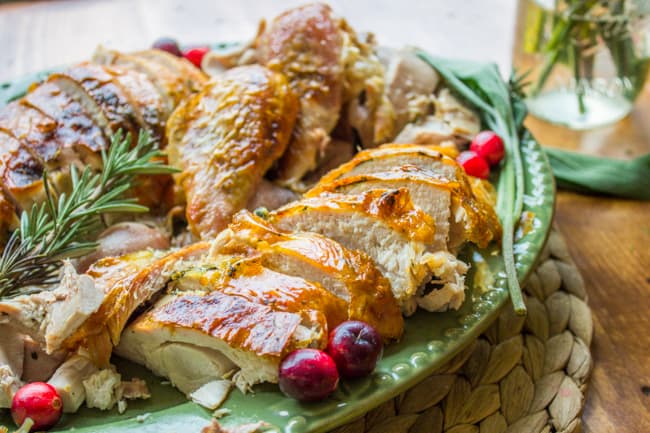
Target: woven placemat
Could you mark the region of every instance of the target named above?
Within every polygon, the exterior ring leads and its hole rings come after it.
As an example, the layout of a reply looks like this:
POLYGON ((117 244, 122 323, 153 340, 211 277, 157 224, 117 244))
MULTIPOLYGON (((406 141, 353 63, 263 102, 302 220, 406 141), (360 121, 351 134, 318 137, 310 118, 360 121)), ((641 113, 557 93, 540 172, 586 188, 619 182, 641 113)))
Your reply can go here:
POLYGON ((592 357, 589 349, 593 332, 591 313, 586 303, 586 294, 583 280, 568 252, 565 242, 557 230, 552 230, 538 266, 524 289, 528 314, 526 318, 516 316, 510 308, 505 308, 498 320, 482 335, 437 372, 403 394, 374 409, 361 418, 329 433, 549 433, 553 432, 574 433, 581 430, 581 416, 588 380, 592 367, 592 357))

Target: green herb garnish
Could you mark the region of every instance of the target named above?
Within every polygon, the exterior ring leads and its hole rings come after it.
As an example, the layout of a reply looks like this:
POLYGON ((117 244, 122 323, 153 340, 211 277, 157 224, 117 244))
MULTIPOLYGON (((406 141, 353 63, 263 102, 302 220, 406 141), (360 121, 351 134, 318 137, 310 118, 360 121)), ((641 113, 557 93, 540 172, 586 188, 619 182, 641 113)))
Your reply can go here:
POLYGON ((526 315, 526 309, 519 284, 514 255, 514 230, 523 210, 524 172, 520 149, 520 136, 523 132, 522 123, 526 115, 526 107, 520 97, 521 79, 516 80, 514 88, 505 83, 501 77, 496 65, 437 58, 419 50, 417 55, 435 69, 442 76, 449 88, 477 109, 485 126, 497 133, 503 139, 507 157, 498 179, 500 193, 497 202, 497 210, 503 226, 502 248, 507 282, 512 303, 517 314, 526 315))
POLYGON ((524 47, 527 52, 544 54, 545 58, 537 79, 531 84, 530 97, 538 95, 542 90, 553 70, 559 64, 565 64, 571 69, 576 86, 575 91, 580 113, 584 114, 587 110, 584 98, 587 88, 594 79, 594 70, 596 66, 596 53, 603 51, 598 48, 602 43, 611 58, 618 77, 625 83, 623 94, 628 100, 633 101, 642 89, 650 64, 650 60, 647 56, 641 57, 637 54, 633 29, 635 20, 640 20, 646 6, 639 2, 631 0, 563 0, 554 2, 554 8, 549 10, 539 6, 531 16, 539 30, 534 32, 527 32, 524 47), (551 21, 550 35, 545 43, 542 22, 551 21))
POLYGON ((545 147, 544 150, 550 162, 558 187, 583 193, 596 194, 602 194, 640 200, 650 200, 650 153, 628 160, 623 160, 593 156, 549 147, 545 147))
POLYGON ((136 145, 132 148, 130 133, 125 136, 119 131, 112 138, 108 152, 102 150, 103 170, 98 173, 86 167, 80 175, 75 166, 70 166, 71 192, 58 194, 51 189, 47 171, 42 175, 46 196, 45 202, 34 205, 31 211, 21 213, 19 228, 12 233, 0 258, 0 299, 45 290, 43 286, 57 282, 62 259, 84 256, 96 249, 95 235, 103 226, 102 215, 113 213, 139 213, 148 211, 147 207, 137 204, 135 198, 127 197, 125 193, 130 189, 137 175, 173 173, 177 170, 154 159, 162 155, 146 131, 141 131, 136 145))

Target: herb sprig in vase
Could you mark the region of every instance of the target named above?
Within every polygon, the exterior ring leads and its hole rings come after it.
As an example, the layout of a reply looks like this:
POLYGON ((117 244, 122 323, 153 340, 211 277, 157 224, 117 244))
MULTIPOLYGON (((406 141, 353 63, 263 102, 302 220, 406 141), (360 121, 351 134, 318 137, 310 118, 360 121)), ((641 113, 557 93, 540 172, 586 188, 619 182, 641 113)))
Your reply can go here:
POLYGON ((646 80, 650 63, 650 1, 643 0, 521 0, 520 5, 514 57, 515 68, 521 71, 529 71, 528 104, 531 113, 551 122, 563 124, 576 129, 586 129, 614 122, 629 113, 646 80))

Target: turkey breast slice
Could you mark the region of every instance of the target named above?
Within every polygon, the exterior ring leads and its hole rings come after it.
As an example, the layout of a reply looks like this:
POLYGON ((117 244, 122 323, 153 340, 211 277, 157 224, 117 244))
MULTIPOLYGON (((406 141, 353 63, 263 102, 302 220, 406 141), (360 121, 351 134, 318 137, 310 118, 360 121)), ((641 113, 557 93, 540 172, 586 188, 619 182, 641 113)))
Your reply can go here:
POLYGON ((370 258, 363 252, 350 250, 332 239, 318 234, 305 232, 291 233, 277 229, 261 218, 247 211, 241 211, 233 217, 233 222, 212 242, 211 254, 234 254, 244 256, 259 256, 262 264, 272 270, 316 282, 338 297, 348 302, 347 318, 364 321, 375 327, 385 340, 399 339, 403 331, 403 321, 398 304, 392 293, 390 283, 379 271, 370 258))
POLYGON ((112 127, 114 131, 121 127, 131 132, 135 135, 140 128, 148 130, 153 138, 159 143, 163 143, 165 122, 170 113, 162 97, 147 76, 137 71, 124 68, 88 63, 82 63, 69 69, 57 76, 65 76, 80 84, 93 98, 102 109, 107 118, 113 123, 112 127))
POLYGON ((451 199, 453 187, 452 183, 436 179, 426 173, 414 167, 403 167, 394 171, 348 177, 332 183, 318 186, 306 194, 307 197, 316 197, 329 191, 338 193, 355 194, 361 194, 370 190, 403 188, 408 190, 414 204, 423 210, 434 219, 436 228, 434 240, 426 245, 428 251, 435 254, 435 259, 428 263, 434 275, 432 283, 423 291, 418 292, 417 301, 419 306, 430 311, 440 311, 459 308, 464 298, 464 280, 469 266, 447 251, 447 246, 449 230, 451 199))
MULTIPOLYGON (((28 152, 24 148, 20 148, 0 155, 1 161, 0 166, 2 181, 2 188, 8 201, 14 205, 18 211, 27 209, 31 210, 34 204, 42 202, 46 197, 42 179, 44 168, 42 164, 28 152)), ((12 217, 9 213, 8 218, 8 222, 12 222, 12 217)), ((2 140, 2 133, 0 130, 0 140, 2 140)), ((17 216, 15 221, 18 222, 17 216)))
POLYGON ((31 90, 24 98, 24 102, 46 114, 57 122, 57 136, 61 138, 64 148, 74 149, 81 160, 97 169, 101 168, 100 150, 108 148, 108 142, 102 130, 87 113, 83 106, 64 92, 57 86, 49 82, 45 82, 31 90))
POLYGON ((161 148, 165 146, 166 142, 165 131, 165 124, 171 112, 168 108, 164 99, 156 87, 146 75, 134 69, 126 68, 122 66, 104 66, 103 69, 113 77, 114 82, 122 88, 127 96, 129 102, 134 109, 138 126, 142 129, 147 130, 155 141, 161 148))
POLYGON ((330 293, 317 283, 299 277, 283 274, 263 267, 259 258, 243 258, 239 256, 217 256, 200 262, 175 276, 168 286, 171 292, 178 291, 209 292, 218 291, 228 295, 244 297, 248 301, 268 306, 275 310, 291 312, 301 315, 305 323, 316 322, 318 326, 326 331, 337 326, 347 318, 346 312, 348 308, 347 302, 330 293))
POLYGON ((437 260, 428 250, 428 246, 435 240, 435 223, 432 218, 420 209, 414 206, 406 188, 389 190, 373 190, 357 195, 327 194, 316 197, 306 198, 283 207, 269 214, 268 221, 282 230, 292 231, 315 232, 331 238, 348 248, 363 251, 373 259, 381 272, 390 281, 393 294, 399 303, 404 314, 412 314, 416 308, 416 296, 432 278, 434 274, 431 264, 437 260))
POLYGON ((405 188, 409 190, 410 196, 414 204, 423 210, 435 220, 435 241, 428 246, 431 251, 447 250, 451 212, 451 199, 454 186, 451 182, 438 179, 424 171, 412 166, 403 166, 390 171, 345 177, 330 183, 320 183, 304 195, 308 197, 316 197, 327 192, 347 194, 359 194, 374 189, 390 189, 405 188))
POLYGON ((114 77, 105 66, 88 63, 83 63, 70 68, 60 73, 52 74, 48 79, 69 95, 84 105, 86 109, 90 109, 99 127, 107 127, 109 136, 121 129, 135 137, 139 129, 138 121, 135 109, 131 104, 129 96, 121 86, 117 83, 114 77), (99 108, 98 112, 95 107, 99 108))
POLYGON ((105 65, 113 65, 119 67, 136 71, 145 74, 157 88, 165 103, 166 109, 171 113, 175 107, 189 93, 184 84, 183 79, 180 75, 165 68, 148 59, 134 55, 108 49, 100 46, 96 50, 92 57, 93 62, 105 65))
POLYGON ((81 347, 85 348, 94 363, 100 367, 108 367, 111 349, 119 343, 120 336, 127 322, 136 309, 148 301, 166 286, 171 276, 193 265, 194 261, 207 252, 209 245, 205 243, 196 243, 182 249, 170 252, 146 250, 117 257, 108 257, 100 260, 91 266, 84 276, 91 277, 95 284, 104 290, 105 297, 99 308, 71 335, 62 342, 62 346, 71 350, 81 347))
POLYGON ((207 381, 223 378, 235 367, 239 369, 233 377, 235 384, 243 391, 249 390, 252 385, 263 382, 277 383, 279 365, 282 358, 291 351, 303 347, 324 347, 326 333, 313 322, 306 324, 300 314, 275 310, 268 306, 249 301, 243 297, 215 291, 209 293, 168 295, 157 302, 155 306, 133 321, 124 332, 120 343, 115 350, 117 354, 135 362, 146 365, 159 374, 174 379, 177 384, 188 390, 207 381), (197 363, 208 366, 205 373, 178 371, 182 368, 175 359, 182 352, 198 354, 197 363))
POLYGON ((458 166, 448 154, 455 151, 437 146, 429 146, 413 144, 385 144, 376 148, 364 150, 358 153, 349 161, 323 176, 319 183, 323 184, 330 183, 338 179, 364 174, 389 171, 397 167, 409 164, 428 169, 442 179, 457 180, 458 166))
MULTIPOLYGON (((429 183, 435 182, 441 185, 446 183, 452 192, 451 199, 448 249, 455 254, 466 241, 472 242, 481 247, 486 247, 490 241, 500 239, 501 235, 501 226, 495 211, 492 199, 485 189, 486 185, 467 176, 454 159, 448 156, 452 151, 448 149, 432 146, 405 144, 387 144, 380 147, 359 152, 352 160, 327 174, 315 188, 317 192, 319 188, 328 189, 327 185, 331 185, 346 178, 387 172, 406 171, 423 179, 428 178, 429 183)), ((420 204, 425 205, 424 201, 417 200, 420 204)), ((416 200, 420 194, 415 194, 416 200)))
POLYGON ((6 170, 5 174, 12 177, 6 181, 10 188, 17 187, 14 197, 22 209, 31 209, 32 204, 44 197, 42 173, 46 167, 49 171, 49 175, 53 188, 59 191, 65 191, 69 189, 70 182, 68 170, 69 165, 83 166, 76 153, 64 135, 59 134, 59 125, 54 119, 27 104, 22 100, 18 100, 0 108, 0 129, 15 139, 19 145, 15 149, 12 143, 3 143, 3 147, 7 146, 10 154, 2 157, 8 162, 4 165, 6 170))
POLYGON ((159 67, 167 70, 182 78, 185 90, 188 94, 196 92, 202 89, 203 84, 207 81, 208 76, 184 58, 176 56, 159 49, 149 49, 132 53, 132 55, 139 58, 148 60, 154 63, 159 67))
POLYGON ((244 392, 253 384, 265 381, 277 382, 277 367, 283 356, 298 347, 312 347, 323 348, 326 344, 328 331, 346 319, 347 303, 331 294, 318 284, 299 277, 282 274, 262 266, 259 257, 245 258, 238 256, 217 255, 196 261, 193 266, 175 274, 168 285, 168 294, 127 328, 116 351, 122 356, 150 367, 155 373, 169 378, 182 391, 188 394, 238 368, 234 381, 244 392), (174 359, 184 354, 192 354, 193 361, 202 371, 193 371, 174 359))

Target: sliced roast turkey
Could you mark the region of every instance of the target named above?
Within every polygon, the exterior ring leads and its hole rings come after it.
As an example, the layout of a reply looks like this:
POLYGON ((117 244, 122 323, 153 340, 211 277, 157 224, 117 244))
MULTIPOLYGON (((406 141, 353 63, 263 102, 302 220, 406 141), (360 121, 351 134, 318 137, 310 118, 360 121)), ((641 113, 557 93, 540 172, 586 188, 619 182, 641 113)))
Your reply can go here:
POLYGON ((399 339, 403 331, 403 321, 399 307, 391 291, 390 283, 379 271, 369 256, 362 252, 350 250, 332 239, 315 233, 305 232, 296 232, 292 233, 274 228, 266 221, 246 211, 242 211, 235 215, 231 224, 212 243, 211 254, 232 254, 251 257, 258 256, 265 267, 284 274, 300 277, 318 283, 329 291, 349 304, 346 318, 354 320, 362 320, 374 326, 386 341, 399 339))
POLYGON ((291 203, 269 214, 268 221, 282 230, 304 232, 315 232, 333 239, 347 248, 363 251, 372 258, 382 273, 390 282, 393 293, 399 303, 404 314, 411 315, 416 309, 416 296, 433 277, 435 265, 442 259, 429 252, 428 246, 435 241, 435 221, 422 210, 414 206, 407 188, 387 190, 373 190, 357 195, 329 194, 307 198, 291 203))
POLYGON ((252 385, 263 382, 277 383, 279 362, 291 351, 303 347, 325 348, 329 321, 333 325, 345 318, 345 302, 328 293, 318 284, 272 271, 247 258, 213 262, 213 270, 204 262, 202 266, 187 271, 174 280, 169 293, 127 327, 116 350, 119 355, 147 366, 158 374, 170 378, 183 392, 190 393, 209 382, 222 379, 235 370, 233 381, 243 391, 247 391, 252 385), (196 362, 209 367, 202 371, 189 372, 174 359, 181 351, 197 355, 196 362))
MULTIPOLYGON (((426 185, 432 199, 437 198, 446 202, 445 194, 437 190, 444 189, 450 192, 450 213, 448 243, 448 250, 455 254, 464 243, 468 241, 484 247, 491 241, 500 239, 501 227, 489 194, 485 193, 484 185, 467 176, 459 165, 448 155, 453 155, 453 150, 432 146, 408 144, 388 144, 359 152, 352 160, 327 174, 316 186, 310 194, 317 195, 320 191, 341 188, 345 190, 363 191, 373 184, 411 186, 426 185), (366 174, 368 183, 363 182, 366 174)), ((443 233, 447 224, 442 218, 438 219, 440 203, 430 203, 421 189, 415 189, 413 198, 421 207, 431 214, 443 233)))

